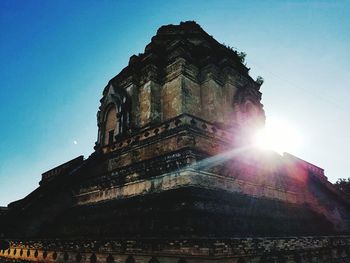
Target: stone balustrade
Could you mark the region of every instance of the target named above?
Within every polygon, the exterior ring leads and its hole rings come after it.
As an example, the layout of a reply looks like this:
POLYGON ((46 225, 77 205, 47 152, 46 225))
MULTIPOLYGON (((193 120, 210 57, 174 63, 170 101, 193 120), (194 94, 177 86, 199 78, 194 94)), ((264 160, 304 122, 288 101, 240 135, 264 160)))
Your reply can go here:
POLYGON ((350 262, 350 236, 326 236, 322 237, 299 237, 277 238, 236 238, 224 240, 214 240, 210 239, 194 240, 121 240, 87 241, 72 240, 68 241, 47 240, 25 241, 14 240, 10 242, 10 249, 0 251, 0 261, 11 262, 77 262, 96 263, 101 262, 114 263, 157 263, 226 262, 240 263, 249 262, 253 263, 272 262, 278 263, 283 262, 350 262))

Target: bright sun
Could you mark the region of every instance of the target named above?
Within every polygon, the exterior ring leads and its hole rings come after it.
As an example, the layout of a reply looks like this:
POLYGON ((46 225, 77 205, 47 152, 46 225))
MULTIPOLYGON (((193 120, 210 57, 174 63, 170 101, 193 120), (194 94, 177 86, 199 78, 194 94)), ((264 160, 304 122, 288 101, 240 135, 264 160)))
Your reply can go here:
POLYGON ((301 136, 294 127, 289 124, 285 121, 277 119, 269 118, 271 119, 267 119, 266 124, 264 129, 258 131, 255 136, 255 144, 258 148, 268 150, 272 150, 277 152, 281 154, 281 153, 285 152, 294 153, 297 151, 300 146, 301 142, 301 136))

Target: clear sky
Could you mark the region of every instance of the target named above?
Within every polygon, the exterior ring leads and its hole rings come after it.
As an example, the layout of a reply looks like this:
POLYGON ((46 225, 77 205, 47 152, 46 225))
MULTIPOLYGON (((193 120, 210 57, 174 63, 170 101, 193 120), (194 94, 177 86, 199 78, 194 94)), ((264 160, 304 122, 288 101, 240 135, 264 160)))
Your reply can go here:
POLYGON ((75 157, 82 154, 86 157, 92 152, 97 133, 96 114, 103 89, 109 80, 127 65, 130 55, 141 53, 159 26, 167 24, 177 24, 181 21, 195 20, 211 35, 219 41, 247 53, 246 61, 253 77, 260 75, 266 79, 261 89, 267 118, 283 118, 303 135, 303 143, 293 154, 324 168, 329 179, 334 182, 338 177, 349 177, 350 115, 350 89, 349 85, 350 53, 350 1, 155 1, 63 1, 36 1, 0 0, 0 126, 0 205, 6 205, 10 202, 22 198, 36 188, 43 172, 75 157))

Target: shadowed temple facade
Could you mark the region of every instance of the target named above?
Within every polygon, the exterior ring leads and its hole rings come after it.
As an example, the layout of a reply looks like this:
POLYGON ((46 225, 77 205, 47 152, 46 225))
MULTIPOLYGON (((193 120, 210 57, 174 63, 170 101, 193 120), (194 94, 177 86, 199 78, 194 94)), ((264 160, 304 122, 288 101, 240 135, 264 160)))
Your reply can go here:
POLYGON ((233 262, 350 262, 350 216, 349 201, 334 189, 321 168, 288 154, 281 155, 271 152, 261 151, 252 146, 251 137, 257 129, 263 127, 265 119, 260 90, 262 81, 252 79, 240 53, 219 43, 194 22, 185 22, 178 25, 161 26, 142 54, 131 56, 128 66, 110 81, 104 89, 97 115, 98 135, 93 154, 87 158, 80 156, 43 174, 38 188, 24 198, 0 209, 0 234, 4 244, 0 254, 0 261, 54 262, 158 263, 233 262))

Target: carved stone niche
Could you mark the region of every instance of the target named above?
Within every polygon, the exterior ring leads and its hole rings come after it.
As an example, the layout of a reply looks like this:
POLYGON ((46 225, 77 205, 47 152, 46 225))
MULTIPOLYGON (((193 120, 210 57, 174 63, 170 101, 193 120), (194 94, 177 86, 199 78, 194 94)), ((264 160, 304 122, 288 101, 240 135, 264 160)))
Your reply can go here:
POLYGON ((97 145, 101 147, 111 145, 115 142, 118 137, 122 137, 127 134, 131 126, 131 97, 125 89, 119 87, 115 87, 113 84, 109 84, 107 87, 103 97, 101 100, 101 105, 98 112, 97 117, 99 131, 98 132, 98 136, 97 145))

